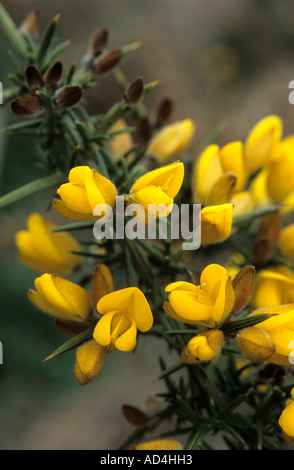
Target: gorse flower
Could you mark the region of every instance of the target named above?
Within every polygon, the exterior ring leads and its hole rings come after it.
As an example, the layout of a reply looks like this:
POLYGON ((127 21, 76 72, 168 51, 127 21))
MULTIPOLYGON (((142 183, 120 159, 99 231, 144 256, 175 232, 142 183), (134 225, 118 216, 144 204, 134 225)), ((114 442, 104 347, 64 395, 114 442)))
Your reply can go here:
POLYGON ((252 305, 256 308, 279 305, 286 304, 294 302, 294 274, 290 269, 283 266, 278 266, 273 269, 265 269, 258 272, 254 288, 252 300, 252 305))
POLYGON ((75 220, 87 220, 95 219, 94 211, 96 206, 101 204, 105 204, 105 211, 107 205, 113 207, 115 204, 117 193, 114 184, 95 170, 85 166, 79 166, 72 169, 69 174, 69 182, 61 185, 57 192, 61 199, 54 199, 53 204, 53 208, 64 217, 75 220))
POLYGON ((102 346, 108 346, 113 345, 117 349, 124 351, 128 351, 134 349, 136 345, 137 330, 144 332, 148 331, 152 327, 153 321, 152 313, 146 298, 142 291, 135 287, 130 287, 121 290, 115 291, 106 295, 99 300, 97 306, 97 310, 102 316, 95 328, 93 335, 94 339, 102 346))
POLYGON ((215 144, 209 145, 201 154, 195 162, 193 174, 193 189, 195 202, 210 205, 220 204, 230 202, 231 198, 235 192, 241 191, 245 186, 247 179, 247 173, 245 169, 243 144, 239 140, 228 144, 221 148, 215 144))
POLYGON ((224 204, 204 207, 201 211, 200 215, 201 223, 201 245, 208 245, 222 242, 230 236, 232 228, 233 214, 233 205, 230 203, 224 204))
POLYGON ((269 115, 258 121, 248 134, 244 147, 244 159, 246 171, 250 174, 254 173, 256 170, 260 169, 267 164, 274 148, 281 138, 283 125, 281 119, 277 116, 273 115, 269 115))
POLYGON ((143 450, 147 451, 154 450, 182 450, 183 448, 181 444, 177 441, 169 439, 159 439, 157 440, 149 441, 135 444, 131 446, 130 450, 143 450))
POLYGON ((291 392, 291 398, 287 400, 286 405, 283 411, 280 416, 279 420, 279 424, 283 430, 284 436, 287 442, 293 442, 294 440, 294 398, 293 400, 294 389, 292 389, 291 392))
POLYGON ((222 322, 231 311, 234 305, 234 300, 235 296, 231 281, 226 269, 219 265, 215 264, 211 264, 204 269, 200 277, 200 286, 187 282, 178 281, 168 285, 164 290, 169 293, 168 302, 163 303, 165 312, 173 318, 184 323, 212 327, 222 322))
POLYGON ((185 120, 167 125, 160 130, 151 140, 147 148, 147 154, 155 158, 160 162, 164 163, 178 156, 182 151, 186 149, 191 142, 195 132, 195 123, 190 119, 185 119, 185 120))
POLYGON ((88 321, 92 312, 92 309, 88 292, 80 286, 56 275, 46 273, 35 279, 35 286, 36 290, 30 289, 28 295, 29 298, 34 305, 44 312, 57 318, 65 321, 84 322, 88 321))
POLYGON ((44 218, 40 214, 34 213, 29 216, 27 223, 27 230, 18 231, 15 236, 15 242, 18 249, 18 256, 21 261, 30 268, 41 273, 46 272, 53 272, 56 274, 64 276, 70 275, 82 262, 82 257, 73 253, 81 250, 80 246, 76 240, 69 234, 65 232, 51 232, 57 226, 44 218))
POLYGON ((98 344, 95 340, 88 340, 78 347, 76 352, 75 369, 75 378, 79 384, 84 385, 91 381, 100 373, 103 368, 104 362, 104 351, 103 347, 98 344))
POLYGON ((141 205, 145 212, 146 219, 147 223, 154 220, 156 216, 160 217, 161 216, 166 217, 171 212, 174 200, 182 185, 184 176, 184 166, 182 162, 175 162, 145 174, 135 181, 130 191, 129 198, 130 203, 141 205))
POLYGON ((294 348, 292 347, 294 335, 294 304, 287 304, 283 305, 270 307, 265 307, 255 310, 252 314, 252 316, 260 314, 271 314, 270 318, 257 324, 254 328, 258 328, 262 330, 267 334, 275 348, 274 352, 270 357, 270 362, 276 364, 286 366, 291 365, 290 358, 294 348))
POLYGON ((182 361, 188 364, 194 364, 211 361, 219 356, 223 342, 224 336, 221 330, 216 329, 212 329, 201 333, 191 339, 186 346, 182 352, 181 357, 182 361))

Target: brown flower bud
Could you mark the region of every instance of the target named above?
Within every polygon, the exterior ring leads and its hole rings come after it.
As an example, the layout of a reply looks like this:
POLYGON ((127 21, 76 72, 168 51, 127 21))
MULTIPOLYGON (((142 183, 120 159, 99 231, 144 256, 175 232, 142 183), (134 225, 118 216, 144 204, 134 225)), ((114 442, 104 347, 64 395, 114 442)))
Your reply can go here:
POLYGON ((79 86, 65 86, 57 91, 54 96, 53 98, 53 102, 57 107, 62 108, 70 108, 76 105, 81 99, 83 94, 82 92, 82 88, 79 86))
POLYGON ((44 82, 47 88, 54 90, 56 89, 61 79, 63 70, 63 66, 61 62, 57 61, 48 69, 44 75, 44 82))
POLYGON ((124 97, 127 102, 128 103, 132 105, 137 103, 141 98, 143 95, 144 90, 144 86, 142 78, 139 77, 129 85, 129 87, 125 90, 124 97))
POLYGON ((137 408, 131 405, 123 405, 122 408, 122 412, 127 421, 131 424, 135 426, 141 427, 146 425, 148 418, 146 414, 144 412, 137 408))
POLYGON ((109 37, 108 30, 102 27, 96 31, 93 36, 90 42, 90 49, 92 52, 94 56, 100 51, 105 49, 107 47, 108 43, 108 35, 109 37))
POLYGON ((40 24, 40 10, 37 8, 30 12, 21 24, 19 28, 20 32, 25 35, 27 34, 31 36, 35 41, 39 38, 40 24))
POLYGON ((255 270, 254 266, 244 266, 237 274, 233 280, 232 283, 235 295, 235 301, 233 309, 233 312, 236 313, 240 312, 247 304, 250 298, 254 282, 255 276, 255 270))
POLYGON ((25 80, 28 87, 30 89, 33 91, 40 90, 44 87, 44 82, 41 74, 38 70, 34 65, 30 65, 26 68, 25 73, 25 80))
POLYGON ((122 56, 122 50, 120 49, 115 49, 115 50, 108 52, 104 54, 101 54, 94 59, 93 66, 96 73, 100 74, 105 73, 109 71, 115 67, 119 62, 122 56))
POLYGON ((159 127, 166 123, 166 122, 170 117, 173 109, 173 105, 172 101, 168 98, 164 98, 159 104, 157 107, 156 111, 156 115, 155 122, 156 127, 159 127))
POLYGON ((257 238, 253 248, 253 254, 255 259, 257 263, 263 263, 269 260, 273 250, 277 244, 279 240, 282 227, 281 215, 279 210, 278 210, 266 215, 261 218, 258 230, 257 238))
POLYGON ((113 291, 113 282, 111 273, 107 266, 102 264, 98 264, 95 268, 92 280, 90 292, 90 297, 92 306, 96 311, 98 301, 105 295, 113 291))
POLYGON ((137 134, 138 138, 141 142, 146 143, 150 140, 153 134, 153 129, 147 117, 140 117, 137 122, 137 134))
POLYGON ((34 97, 21 97, 23 98, 19 98, 12 101, 10 107, 12 112, 18 116, 21 117, 25 118, 30 117, 34 117, 42 113, 43 111, 38 99, 34 97))

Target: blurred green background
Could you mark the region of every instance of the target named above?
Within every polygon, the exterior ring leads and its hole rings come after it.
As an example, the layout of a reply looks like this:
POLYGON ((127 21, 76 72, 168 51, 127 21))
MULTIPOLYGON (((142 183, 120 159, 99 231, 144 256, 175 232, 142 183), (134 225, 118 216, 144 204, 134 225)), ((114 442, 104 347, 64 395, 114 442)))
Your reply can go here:
MULTIPOLYGON (((123 61, 122 68, 129 80, 142 76, 145 82, 159 80, 159 84, 146 99, 151 110, 163 97, 170 97, 174 104, 173 121, 190 117, 196 122, 197 130, 191 149, 195 152, 214 127, 220 124, 225 126, 219 144, 224 144, 230 140, 245 139, 250 129, 259 119, 268 114, 278 114, 284 121, 284 135, 293 133, 294 107, 288 103, 288 84, 294 77, 294 3, 289 0, 117 0, 49 0, 9 0, 1 2, 18 25, 32 8, 40 7, 42 29, 57 13, 61 14, 57 31, 60 40, 71 39, 71 45, 61 57, 66 70, 74 60, 79 61, 86 52, 90 35, 102 25, 110 30, 110 44, 113 48, 139 40, 143 45, 123 61)), ((1 301, 0 340, 3 345, 3 363, 0 367, 0 449, 114 449, 133 428, 122 418, 121 405, 125 403, 136 405, 147 411, 155 404, 150 398, 163 389, 163 385, 152 381, 160 371, 156 358, 161 344, 148 338, 140 342, 136 353, 116 353, 107 357, 103 373, 86 387, 77 386, 73 376, 74 356, 72 352, 45 363, 41 361, 64 341, 64 336, 56 331, 50 318, 36 311, 27 301, 27 289, 32 287, 36 274, 20 264, 15 254, 14 235, 16 231, 24 228, 29 214, 35 210, 43 213, 55 191, 47 191, 40 196, 29 198, 1 211, 1 268, 1 301)), ((22 137, 0 135, 0 192, 3 194, 42 175, 35 166, 30 142, 22 137)), ((101 113, 121 97, 121 91, 110 74, 99 80, 96 88, 88 94, 89 112, 101 113)), ((1 80, 4 86, 9 86, 7 75, 10 70, 7 42, 0 31, 1 80)), ((1 108, 0 117, 1 128, 15 121, 9 110, 1 108)))

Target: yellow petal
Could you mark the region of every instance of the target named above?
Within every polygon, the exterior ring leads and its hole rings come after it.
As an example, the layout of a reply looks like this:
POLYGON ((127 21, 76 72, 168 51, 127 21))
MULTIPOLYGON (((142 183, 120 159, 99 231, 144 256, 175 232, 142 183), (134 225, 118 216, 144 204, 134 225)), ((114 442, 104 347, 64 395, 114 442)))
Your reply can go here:
POLYGON ((78 347, 76 352, 75 371, 75 378, 79 384, 84 385, 88 383, 101 372, 104 362, 104 357, 103 348, 94 340, 89 340, 78 347))
POLYGON ((244 187, 247 180, 247 176, 245 168, 244 155, 244 151, 242 142, 238 141, 234 141, 227 144, 221 148, 219 153, 221 165, 222 165, 223 173, 230 173, 235 174, 237 179, 235 187, 236 191, 241 191, 244 187))
POLYGON ((111 273, 108 267, 104 264, 100 264, 95 267, 92 279, 91 285, 91 289, 90 293, 92 306, 96 309, 98 301, 104 296, 108 294, 113 291, 113 281, 111 273))
POLYGON ((270 115, 262 119, 258 122, 256 124, 249 133, 245 143, 245 164, 248 172, 252 173, 263 166, 269 158, 274 147, 280 139, 282 134, 282 121, 278 116, 270 115))
POLYGON ((279 424, 287 436, 294 437, 294 401, 292 400, 285 408, 280 416, 279 420, 279 424))
POLYGON ((193 186, 194 202, 199 203, 206 204, 208 195, 211 189, 218 179, 223 175, 223 171, 220 160, 219 155, 219 148, 216 144, 212 144, 207 147, 200 155, 196 161, 193 170, 193 186))
POLYGON ((147 153, 157 159, 161 162, 165 162, 177 156, 190 144, 195 132, 195 125, 192 120, 188 119, 165 126, 161 131, 159 131, 151 141, 147 149, 147 153))
POLYGON ((178 442, 173 440, 165 439, 160 439, 162 440, 158 440, 140 443, 135 444, 131 446, 130 450, 143 450, 147 451, 154 450, 182 450, 182 445, 178 442))
POLYGON ((210 206, 206 207, 201 210, 201 241, 202 245, 205 245, 222 242, 230 236, 232 227, 233 209, 233 204, 224 204, 222 205, 218 205, 210 206))
POLYGON ((236 188, 237 178, 236 174, 230 173, 225 173, 215 182, 210 191, 207 198, 207 205, 212 206, 210 205, 222 204, 230 202, 236 188))
POLYGON ((131 195, 144 188, 150 185, 157 186, 163 190, 169 198, 174 198, 177 194, 182 186, 184 175, 184 166, 182 162, 175 162, 157 169, 147 173, 139 178, 134 184, 131 189, 130 193, 131 195))

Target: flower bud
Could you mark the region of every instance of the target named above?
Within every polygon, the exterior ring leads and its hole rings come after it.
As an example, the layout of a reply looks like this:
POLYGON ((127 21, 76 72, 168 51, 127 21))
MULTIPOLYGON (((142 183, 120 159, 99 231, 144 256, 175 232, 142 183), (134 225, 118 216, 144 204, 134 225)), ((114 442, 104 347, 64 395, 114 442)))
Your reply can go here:
POLYGON ((61 79, 63 70, 63 66, 61 62, 57 61, 50 67, 49 67, 44 75, 44 82, 47 88, 48 88, 53 91, 56 89, 61 79))
POLYGON ((57 212, 63 216, 73 220, 94 220, 98 218, 93 215, 96 206, 100 204, 111 207, 115 206, 116 198, 116 189, 112 182, 97 172, 97 171, 86 166, 78 166, 71 169, 69 176, 69 182, 61 185, 56 193, 60 196, 61 200, 57 199, 53 199, 53 207, 57 212))
POLYGON ((255 327, 249 327, 243 330, 237 334, 236 339, 237 344, 239 349, 241 353, 245 358, 254 362, 263 362, 269 359, 273 355, 275 351, 275 347, 268 333, 262 329, 254 326, 255 327))
POLYGON ((107 266, 103 264, 98 264, 95 268, 92 280, 91 287, 90 296, 92 305, 94 309, 96 309, 98 301, 105 295, 113 291, 113 282, 111 273, 107 266))
POLYGON ((212 360, 219 356, 223 342, 223 334, 221 330, 216 329, 212 329, 201 333, 200 333, 189 341, 187 345, 184 349, 181 354, 181 358, 183 362, 189 364, 193 364, 211 361, 212 360))
POLYGON ((20 26, 19 28, 20 32, 24 35, 29 35, 35 40, 39 39, 40 25, 40 11, 37 7, 35 9, 31 11, 23 21, 20 26))
MULTIPOLYGON (((131 133, 126 131, 127 132, 120 132, 112 136, 106 143, 107 148, 112 157, 117 160, 123 157, 124 155, 129 153, 133 146, 133 141, 131 133)), ((109 133, 120 131, 123 131, 128 126, 124 119, 120 119, 109 129, 109 133)))
POLYGON ((164 98, 159 104, 157 107, 156 111, 155 124, 156 127, 161 127, 170 117, 172 112, 173 106, 173 105, 172 101, 168 98, 164 98))
POLYGON ((97 376, 101 371, 103 367, 104 363, 104 354, 103 347, 98 344, 95 340, 89 340, 81 345, 76 351, 75 372, 75 377, 77 381, 81 386, 87 384, 97 376))
POLYGON ((129 202, 141 205, 145 212, 146 216, 146 223, 153 221, 156 216, 161 217, 161 216, 166 217, 171 212, 173 204, 173 200, 179 191, 182 185, 184 176, 184 165, 180 162, 174 162, 174 163, 167 165, 147 173, 140 177, 133 185, 130 191, 129 202))
POLYGON ((147 451, 154 450, 182 450, 182 445, 178 442, 174 440, 166 439, 160 439, 162 440, 157 440, 151 441, 135 444, 130 447, 130 450, 143 450, 147 451))
POLYGON ((36 290, 29 289, 28 296, 32 303, 41 310, 46 313, 62 320, 66 320, 78 322, 83 322, 88 321, 89 317, 92 313, 92 309, 88 292, 80 286, 74 283, 53 274, 46 273, 35 279, 35 286, 36 290))
POLYGON ((138 77, 135 81, 131 83, 127 89, 125 90, 124 97, 128 104, 133 105, 137 103, 141 98, 143 95, 144 90, 144 86, 142 78, 138 77))
POLYGON ((179 155, 184 150, 185 150, 190 143, 195 133, 195 125, 192 120, 186 118, 185 120, 168 125, 158 132, 151 141, 147 149, 147 153, 161 162, 166 162, 179 155))
POLYGON ((81 100, 83 95, 81 86, 65 86, 57 91, 53 98, 53 104, 59 108, 65 109, 73 107, 81 100))
POLYGON ((96 73, 98 74, 102 74, 107 72, 114 68, 120 61, 120 60, 122 56, 122 50, 120 49, 115 49, 115 50, 105 53, 99 55, 94 59, 93 63, 93 67, 96 73))
POLYGON ((12 112, 18 116, 24 118, 35 117, 41 114, 42 114, 43 110, 38 99, 35 97, 21 97, 23 98, 18 98, 12 101, 10 107, 12 112))
POLYGON ((90 50, 92 51, 93 55, 94 56, 102 50, 106 48, 108 44, 108 39, 109 33, 107 29, 103 27, 102 27, 96 31, 93 35, 90 42, 90 50))
POLYGON ((282 133, 282 122, 280 118, 274 115, 272 116, 268 116, 260 120, 252 129, 248 135, 244 148, 245 164, 248 172, 252 173, 263 166, 268 161, 274 147, 278 142, 282 133))
POLYGON ((230 203, 224 204, 204 207, 201 211, 201 245, 207 245, 221 242, 225 240, 230 236, 232 227, 233 211, 233 205, 230 203))
POLYGON ((291 224, 282 229, 282 230, 280 234, 279 247, 282 254, 292 260, 294 259, 294 224, 291 224))
POLYGON ((34 213, 29 216, 27 223, 27 230, 18 231, 15 235, 15 242, 18 249, 18 257, 23 264, 36 271, 41 273, 48 272, 53 272, 58 275, 62 275, 66 276, 72 274, 82 262, 82 257, 71 252, 80 252, 80 246, 70 234, 65 232, 52 232, 56 225, 44 218, 40 214, 34 213))
POLYGON ((136 407, 129 405, 123 405, 122 407, 122 411, 124 416, 129 423, 135 426, 145 426, 148 420, 148 418, 146 414, 142 411, 136 407))
POLYGON ((25 73, 25 80, 28 87, 30 89, 33 91, 40 90, 44 87, 44 82, 41 74, 35 66, 31 65, 30 65, 26 68, 25 73))
POLYGON ((255 270, 254 266, 244 266, 235 276, 232 283, 235 294, 235 301, 233 311, 235 313, 239 313, 247 304, 249 300, 252 290, 254 282, 255 274, 255 270))
POLYGON ((281 427, 283 431, 283 435, 286 441, 286 442, 290 443, 294 442, 294 388, 292 388, 291 393, 291 398, 286 402, 286 406, 280 416, 279 420, 279 424, 281 427))

